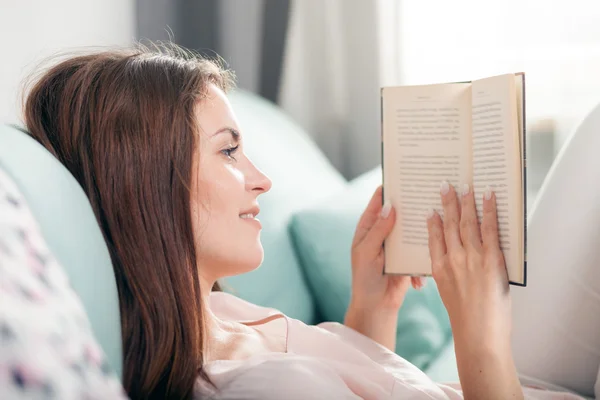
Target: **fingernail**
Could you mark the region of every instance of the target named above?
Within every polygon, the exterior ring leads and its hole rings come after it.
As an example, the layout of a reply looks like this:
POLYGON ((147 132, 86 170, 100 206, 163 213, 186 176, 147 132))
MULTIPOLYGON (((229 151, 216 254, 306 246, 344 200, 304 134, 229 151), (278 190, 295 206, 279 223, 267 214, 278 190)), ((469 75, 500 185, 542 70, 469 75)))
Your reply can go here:
POLYGON ((429 219, 433 217, 435 213, 435 210, 432 208, 430 208, 427 213, 427 214, 426 218, 429 219))
POLYGON ((484 195, 484 199, 486 200, 490 200, 492 196, 492 191, 490 187, 488 186, 487 185, 484 195))
POLYGON ((392 207, 391 204, 386 202, 383 207, 381 211, 381 217, 385 219, 386 218, 389 216, 392 207))
POLYGON ((441 184, 440 191, 442 195, 446 195, 449 191, 449 185, 447 181, 443 181, 441 184))
POLYGON ((465 196, 468 194, 469 194, 470 189, 469 184, 465 183, 464 185, 463 183, 462 191, 462 195, 465 196))

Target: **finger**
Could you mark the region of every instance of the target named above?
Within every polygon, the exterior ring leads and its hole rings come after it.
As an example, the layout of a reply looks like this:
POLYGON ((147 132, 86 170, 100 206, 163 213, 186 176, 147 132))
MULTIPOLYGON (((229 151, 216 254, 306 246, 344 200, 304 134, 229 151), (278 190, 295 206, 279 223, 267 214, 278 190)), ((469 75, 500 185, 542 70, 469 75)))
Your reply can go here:
POLYGON ((389 277, 389 284, 395 289, 392 291, 396 292, 399 290, 404 294, 408 288, 410 284, 411 280, 409 276, 401 275, 392 275, 390 276, 389 277))
POLYGON ((361 217, 357 225, 356 231, 354 236, 353 245, 360 243, 364 239, 371 228, 377 221, 382 208, 383 191, 383 187, 380 185, 375 191, 371 199, 361 217))
POLYGON ((444 220, 443 222, 444 234, 447 250, 450 252, 457 250, 462 247, 459 228, 460 214, 458 200, 454 188, 447 181, 443 181, 440 189, 444 214, 444 220))
POLYGON ((420 289, 425 286, 426 281, 424 277, 411 277, 411 283, 414 289, 420 289))
POLYGON ((373 266, 374 264, 377 274, 379 275, 384 273, 385 257, 385 252, 383 246, 380 250, 380 251, 374 260, 373 266))
POLYGON ((490 188, 487 188, 484 194, 483 205, 483 214, 481 228, 481 233, 483 241, 483 245, 485 249, 496 250, 500 250, 499 242, 496 202, 496 196, 490 188))
POLYGON ((395 211, 392 206, 389 210, 389 214, 385 216, 380 215, 372 227, 367 233, 362 242, 361 247, 361 251, 365 253, 366 257, 375 257, 382 249, 385 240, 393 228, 396 218, 395 211))
POLYGON ((476 211, 474 195, 468 184, 464 184, 462 191, 460 229, 460 236, 463 244, 477 250, 481 248, 481 235, 476 211))
POLYGON ((446 254, 446 246, 442 221, 438 213, 431 209, 427 219, 428 237, 429 235, 428 243, 430 256, 433 268, 443 263, 443 260, 446 254))

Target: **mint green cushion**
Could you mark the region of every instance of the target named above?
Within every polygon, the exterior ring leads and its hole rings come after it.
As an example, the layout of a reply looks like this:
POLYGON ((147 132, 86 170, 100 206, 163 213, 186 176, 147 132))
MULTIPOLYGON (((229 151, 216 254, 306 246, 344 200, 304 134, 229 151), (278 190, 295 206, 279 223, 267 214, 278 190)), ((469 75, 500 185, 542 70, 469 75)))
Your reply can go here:
POLYGON ((314 301, 297 256, 288 229, 290 218, 295 211, 320 200, 345 187, 346 182, 305 132, 279 109, 268 101, 243 91, 237 91, 228 96, 240 124, 245 150, 249 157, 273 182, 271 191, 258 197, 261 208, 259 217, 263 226, 261 237, 265 252, 264 262, 258 269, 249 273, 229 278, 224 281, 224 290, 232 293, 253 303, 278 309, 290 316, 308 323, 319 322, 314 301))
POLYGON ((95 337, 107 356, 108 361, 117 374, 121 377, 122 367, 122 349, 119 306, 117 288, 109 253, 89 202, 83 190, 66 168, 38 143, 26 134, 11 126, 0 125, 0 166, 16 184, 23 195, 31 210, 50 249, 66 272, 73 288, 80 297, 89 318, 95 337))
MULTIPOLYGON (((327 320, 342 322, 351 295, 351 261, 350 248, 357 222, 378 185, 381 184, 381 169, 377 168, 355 179, 347 188, 310 207, 295 214, 290 227, 299 253, 322 316, 327 320)), ((425 368, 438 354, 448 340, 450 333, 450 327, 448 317, 433 280, 429 279, 425 287, 419 291, 410 288, 399 314, 396 352, 420 368, 425 368)))

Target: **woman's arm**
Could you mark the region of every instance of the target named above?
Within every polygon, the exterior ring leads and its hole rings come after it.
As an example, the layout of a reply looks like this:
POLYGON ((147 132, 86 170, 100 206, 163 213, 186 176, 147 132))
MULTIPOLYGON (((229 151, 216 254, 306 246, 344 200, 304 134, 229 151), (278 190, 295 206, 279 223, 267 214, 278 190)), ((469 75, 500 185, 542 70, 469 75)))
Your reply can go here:
POLYGON ((522 389, 517 374, 510 347, 491 342, 486 344, 476 345, 468 340, 462 340, 455 337, 455 350, 460 381, 465 399, 523 399, 522 389))
POLYGON ((389 311, 377 311, 361 308, 351 303, 345 315, 344 324, 349 327, 379 343, 393 352, 395 352, 397 328, 398 316, 398 312, 393 310, 389 311))
POLYGON ((517 375, 510 344, 511 322, 511 308, 508 279, 503 255, 499 243, 495 195, 487 190, 483 202, 483 217, 480 229, 476 212, 474 194, 465 184, 460 205, 454 188, 445 181, 440 189, 445 218, 443 222, 437 213, 433 212, 428 216, 429 248, 432 264, 432 272, 450 319, 454 336, 460 382, 466 399, 523 399, 523 393, 517 375))

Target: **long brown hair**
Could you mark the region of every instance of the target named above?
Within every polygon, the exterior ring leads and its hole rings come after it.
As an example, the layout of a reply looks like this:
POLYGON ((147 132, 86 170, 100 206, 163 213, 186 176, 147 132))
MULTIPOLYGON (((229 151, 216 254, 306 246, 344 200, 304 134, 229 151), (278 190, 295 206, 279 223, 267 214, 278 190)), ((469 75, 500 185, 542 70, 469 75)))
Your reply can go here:
POLYGON ((196 104, 205 97, 210 83, 226 91, 232 84, 232 76, 218 61, 205 59, 172 45, 155 46, 151 49, 138 45, 131 49, 104 51, 70 57, 47 70, 34 82, 25 100, 24 119, 29 133, 59 159, 75 177, 88 196, 110 251, 119 292, 124 359, 123 385, 131 398, 190 398, 196 377, 208 379, 202 368, 203 359, 204 327, 191 212, 192 165, 197 146, 196 104))

